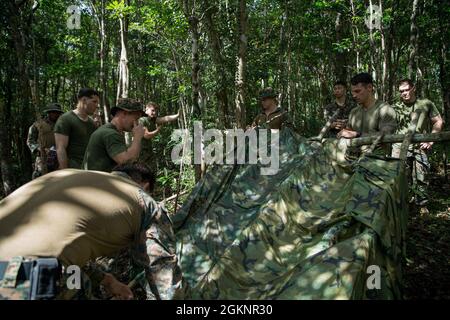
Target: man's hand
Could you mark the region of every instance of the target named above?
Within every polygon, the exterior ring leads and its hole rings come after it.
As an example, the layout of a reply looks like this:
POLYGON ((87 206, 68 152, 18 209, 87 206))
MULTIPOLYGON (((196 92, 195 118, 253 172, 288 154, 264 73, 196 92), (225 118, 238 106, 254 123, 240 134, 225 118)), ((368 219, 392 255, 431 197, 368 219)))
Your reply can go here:
POLYGON ((425 150, 426 151, 431 150, 432 146, 433 146, 434 142, 422 142, 424 143, 420 143, 420 148, 421 150, 425 150))
POLYGON ((145 129, 144 139, 151 139, 158 134, 163 126, 162 124, 157 124, 156 127, 157 128, 153 131, 147 131, 149 130, 145 129))
POLYGON ((346 138, 350 139, 355 138, 358 136, 358 133, 355 131, 347 129, 343 129, 337 134, 337 138, 346 138))
POLYGON ((133 138, 135 139, 139 139, 139 140, 143 138, 145 133, 145 129, 144 126, 136 121, 135 120, 134 126, 132 130, 133 138))
POLYGON ((101 284, 104 288, 107 293, 112 295, 114 299, 123 300, 129 300, 133 299, 133 294, 130 288, 126 285, 117 280, 112 274, 106 273, 104 278, 101 284))
POLYGON ((337 119, 337 120, 332 123, 331 127, 335 129, 340 130, 344 129, 346 124, 346 120, 337 119))

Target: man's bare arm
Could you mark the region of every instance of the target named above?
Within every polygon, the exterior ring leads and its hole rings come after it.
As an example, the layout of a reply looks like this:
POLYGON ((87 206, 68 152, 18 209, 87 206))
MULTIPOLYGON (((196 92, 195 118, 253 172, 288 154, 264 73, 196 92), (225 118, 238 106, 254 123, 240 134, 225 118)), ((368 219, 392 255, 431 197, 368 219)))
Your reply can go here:
MULTIPOLYGON (((443 125, 443 120, 441 116, 439 115, 432 118, 431 117, 432 129, 432 133, 437 133, 442 131, 443 125)), ((435 142, 424 142, 420 144, 420 148, 424 150, 428 150, 431 149, 434 143, 435 142)))
POLYGON ((144 138, 147 139, 151 139, 158 134, 161 128, 161 126, 157 126, 157 128, 156 129, 152 131, 147 131, 149 130, 145 129, 144 138))
POLYGON ((162 117, 157 117, 156 122, 156 124, 161 125, 172 122, 178 119, 178 118, 180 114, 179 112, 176 114, 170 115, 162 117))
POLYGON ((55 140, 57 156, 59 164, 59 169, 64 169, 68 167, 68 161, 67 152, 66 150, 69 142, 69 138, 68 136, 57 133, 55 133, 55 140))
POLYGON ((432 127, 432 133, 437 133, 442 131, 443 125, 443 120, 441 116, 439 115, 432 118, 431 117, 432 127))

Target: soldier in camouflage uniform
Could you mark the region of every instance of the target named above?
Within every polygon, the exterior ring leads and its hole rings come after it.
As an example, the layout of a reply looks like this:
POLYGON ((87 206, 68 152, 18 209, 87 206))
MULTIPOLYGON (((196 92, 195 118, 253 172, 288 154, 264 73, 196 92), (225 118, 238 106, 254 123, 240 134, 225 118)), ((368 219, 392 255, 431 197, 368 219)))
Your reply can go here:
POLYGON ((53 131, 55 124, 59 117, 63 112, 61 106, 56 103, 52 103, 43 110, 44 117, 38 120, 31 125, 28 132, 27 144, 34 158, 34 165, 32 179, 34 179, 48 172, 56 170, 58 166, 56 155, 54 132, 53 131))
POLYGON ((251 128, 260 127, 270 129, 280 129, 285 126, 295 130, 292 122, 287 112, 283 110, 278 104, 277 95, 275 91, 272 88, 268 87, 260 91, 259 98, 261 102, 262 108, 261 113, 256 116, 252 123, 251 128))
MULTIPOLYGON (((109 296, 118 299, 133 299, 132 282, 127 285, 118 281, 114 275, 99 268, 94 260, 100 257, 114 257, 125 249, 130 262, 128 277, 141 286, 147 299, 171 299, 180 294, 182 278, 175 250, 175 239, 172 228, 172 223, 165 210, 155 202, 149 194, 155 181, 155 177, 148 167, 140 164, 118 166, 112 174, 107 173, 69 169, 56 171, 35 180, 23 186, 0 203, 0 280, 4 278, 5 273, 1 271, 6 262, 9 269, 14 270, 14 265, 20 265, 22 259, 33 259, 43 257, 55 257, 62 268, 57 299, 88 299, 93 298, 92 294, 98 286, 102 286, 109 296), (80 288, 69 288, 69 266, 77 266, 82 268, 80 288)), ((11 282, 11 270, 6 273, 8 282, 0 282, 0 299, 26 298, 30 289, 30 278, 16 273, 17 279, 11 282)))
POLYGON ((333 87, 333 94, 336 100, 329 104, 324 107, 324 117, 325 121, 329 121, 333 117, 338 110, 339 112, 335 118, 331 125, 327 136, 335 138, 338 132, 343 129, 346 125, 349 117, 350 111, 356 106, 351 99, 347 97, 347 86, 345 82, 341 81, 336 81, 333 87))
MULTIPOLYGON (((399 126, 397 132, 402 134, 406 133, 414 112, 419 116, 419 121, 416 128, 416 133, 436 133, 441 131, 443 126, 443 120, 439 112, 434 103, 427 99, 418 99, 416 96, 416 88, 413 82, 409 79, 402 79, 399 83, 399 89, 401 101, 396 104, 395 107, 399 126), (424 113, 421 120, 419 114, 424 113)), ((426 207, 428 200, 428 196, 427 192, 428 182, 426 178, 430 168, 427 154, 432 148, 434 142, 424 142, 419 144, 410 146, 408 150, 407 157, 408 165, 410 169, 410 174, 412 182, 412 190, 415 194, 414 196, 415 204, 420 207, 420 212, 423 214, 429 213, 426 207)), ((393 157, 399 157, 401 144, 395 144, 393 150, 393 157)))

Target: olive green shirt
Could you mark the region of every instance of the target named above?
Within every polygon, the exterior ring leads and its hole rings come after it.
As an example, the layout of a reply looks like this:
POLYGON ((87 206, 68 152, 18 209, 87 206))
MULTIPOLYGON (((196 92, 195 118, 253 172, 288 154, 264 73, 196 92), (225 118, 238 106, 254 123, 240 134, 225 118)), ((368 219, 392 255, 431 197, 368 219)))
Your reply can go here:
POLYGON ((68 159, 68 167, 70 168, 81 169, 86 148, 90 137, 96 129, 96 127, 93 120, 89 117, 87 121, 81 120, 73 111, 69 111, 60 116, 55 125, 54 130, 55 133, 61 134, 70 137, 66 151, 68 159))
MULTIPOLYGON (((140 159, 147 159, 153 156, 153 147, 152 140, 154 139, 147 139, 143 138, 142 141, 142 147, 140 155, 140 159)), ((156 130, 156 117, 154 118, 146 117, 142 117, 139 119, 139 123, 143 125, 149 132, 156 130)))
POLYGON ((360 132, 361 136, 374 134, 378 132, 383 132, 387 134, 393 134, 397 128, 396 115, 394 108, 382 101, 376 100, 374 105, 367 110, 360 105, 354 108, 350 113, 347 127, 354 131, 360 132))
POLYGON ((84 158, 83 167, 86 170, 92 170, 110 172, 118 164, 114 161, 113 157, 127 150, 124 135, 120 132, 117 129, 112 123, 107 123, 96 130, 92 135, 89 141, 84 158))
POLYGON ((403 134, 407 132, 408 127, 411 121, 411 118, 414 112, 418 113, 425 112, 425 118, 421 122, 417 124, 416 132, 421 133, 431 133, 432 129, 432 124, 431 119, 440 115, 439 111, 433 102, 427 99, 416 99, 415 103, 407 105, 403 102, 398 103, 394 106, 397 114, 397 118, 398 126, 397 133, 403 134))
MULTIPOLYGON (((372 135, 383 131, 386 134, 391 134, 395 132, 397 126, 395 109, 388 104, 380 100, 376 100, 373 106, 367 110, 359 105, 350 112, 347 128, 348 128, 361 134, 361 136, 372 135)), ((384 144, 386 145, 377 146, 372 153, 382 156, 391 155, 391 144, 384 144)), ((369 145, 365 145, 360 148, 360 151, 365 152, 371 149, 369 145)))

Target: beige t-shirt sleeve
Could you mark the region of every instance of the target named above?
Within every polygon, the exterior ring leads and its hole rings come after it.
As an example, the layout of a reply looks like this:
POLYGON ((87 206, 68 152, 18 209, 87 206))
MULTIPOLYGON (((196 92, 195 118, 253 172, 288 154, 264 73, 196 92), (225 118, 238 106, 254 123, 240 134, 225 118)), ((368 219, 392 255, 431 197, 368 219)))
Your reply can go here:
POLYGON ((386 134, 393 134, 397 128, 396 113, 393 107, 388 104, 384 104, 380 109, 379 122, 379 128, 378 128, 380 132, 384 132, 386 134))

